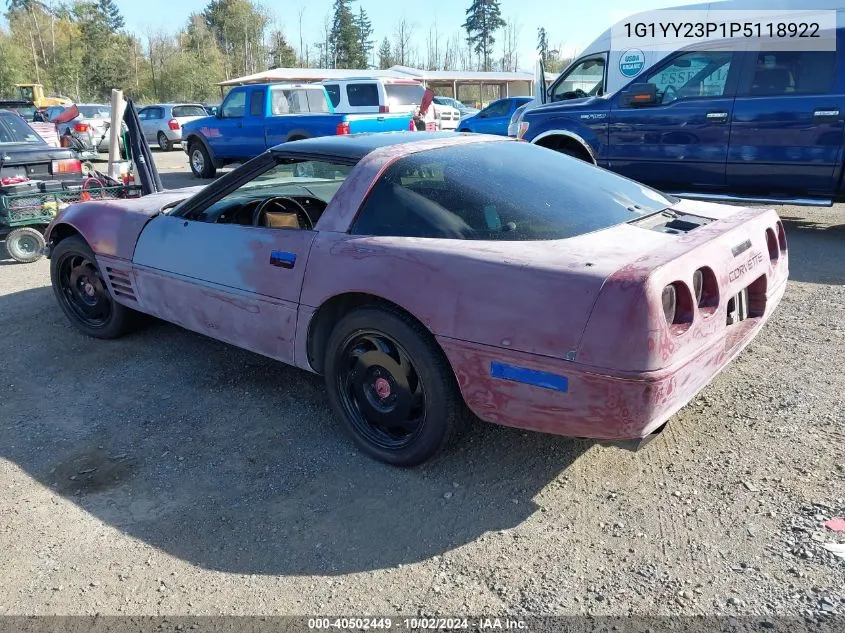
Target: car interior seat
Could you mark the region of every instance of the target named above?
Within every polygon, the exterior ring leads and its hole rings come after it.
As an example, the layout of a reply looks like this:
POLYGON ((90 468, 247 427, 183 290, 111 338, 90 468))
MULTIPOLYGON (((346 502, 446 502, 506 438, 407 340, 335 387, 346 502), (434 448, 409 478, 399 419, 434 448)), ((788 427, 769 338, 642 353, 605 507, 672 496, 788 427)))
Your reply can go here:
POLYGON ((296 212, 268 211, 263 213, 263 225, 267 228, 302 228, 296 212))

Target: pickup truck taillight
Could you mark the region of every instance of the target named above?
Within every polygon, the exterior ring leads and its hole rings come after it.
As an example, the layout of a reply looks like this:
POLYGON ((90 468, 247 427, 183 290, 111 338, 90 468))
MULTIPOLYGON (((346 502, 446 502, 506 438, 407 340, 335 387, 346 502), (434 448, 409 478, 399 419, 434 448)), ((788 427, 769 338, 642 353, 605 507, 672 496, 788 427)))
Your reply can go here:
POLYGON ((78 133, 84 133, 89 131, 89 125, 86 123, 76 123, 74 126, 74 130, 78 133))
POLYGON ((82 172, 82 164, 80 160, 76 159, 63 159, 61 160, 56 160, 52 161, 52 171, 53 175, 59 174, 80 173, 82 172))
POLYGON ((180 125, 178 121, 174 119, 171 119, 168 123, 168 125, 170 129, 175 131, 180 129, 180 125))
POLYGON ((389 107, 385 105, 380 105, 379 108, 379 113, 389 113, 389 107))
POLYGON ((349 123, 344 121, 338 124, 336 128, 336 135, 348 135, 351 133, 349 123))

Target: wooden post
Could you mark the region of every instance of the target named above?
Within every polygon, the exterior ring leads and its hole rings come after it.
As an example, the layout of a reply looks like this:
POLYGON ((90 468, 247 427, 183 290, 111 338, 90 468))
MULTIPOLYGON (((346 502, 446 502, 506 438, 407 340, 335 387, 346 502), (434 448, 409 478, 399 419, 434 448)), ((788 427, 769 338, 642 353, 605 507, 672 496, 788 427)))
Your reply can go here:
POLYGON ((109 131, 110 137, 109 151, 108 174, 111 178, 120 179, 120 163, 122 159, 120 155, 120 140, 122 129, 122 122, 126 104, 123 98, 123 92, 113 88, 111 98, 111 122, 109 131))

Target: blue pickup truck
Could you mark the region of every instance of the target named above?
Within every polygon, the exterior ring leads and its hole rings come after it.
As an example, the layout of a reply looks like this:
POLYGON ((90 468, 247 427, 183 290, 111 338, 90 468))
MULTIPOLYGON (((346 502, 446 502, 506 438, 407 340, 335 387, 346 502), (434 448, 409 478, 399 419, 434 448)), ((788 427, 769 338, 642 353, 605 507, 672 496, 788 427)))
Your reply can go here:
POLYGON ((564 152, 679 196, 708 200, 825 205, 845 199, 843 176, 845 160, 845 56, 837 52, 845 49, 845 30, 840 28, 825 35, 837 42, 835 50, 769 50, 762 40, 744 46, 683 49, 668 53, 651 65, 641 51, 590 50, 578 58, 545 90, 538 90, 539 99, 516 114, 509 130, 524 140, 564 152), (628 78, 611 88, 617 70, 628 78))
POLYGON ((188 155, 192 173, 199 178, 212 178, 217 170, 227 164, 245 161, 280 143, 314 137, 371 132, 406 131, 414 129, 411 113, 389 114, 335 114, 324 87, 317 84, 260 84, 234 87, 225 98, 215 116, 199 119, 183 125, 183 146, 188 155))

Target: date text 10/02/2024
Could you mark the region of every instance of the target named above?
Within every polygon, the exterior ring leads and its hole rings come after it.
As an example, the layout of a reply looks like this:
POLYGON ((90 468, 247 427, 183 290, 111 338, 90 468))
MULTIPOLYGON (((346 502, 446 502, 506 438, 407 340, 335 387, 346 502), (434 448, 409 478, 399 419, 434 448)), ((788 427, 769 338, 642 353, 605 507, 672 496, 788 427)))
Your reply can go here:
POLYGON ((308 618, 308 628, 312 630, 329 630, 333 629, 360 630, 404 630, 408 631, 427 630, 527 630, 528 626, 525 621, 517 619, 493 617, 485 618, 413 618, 308 618))

